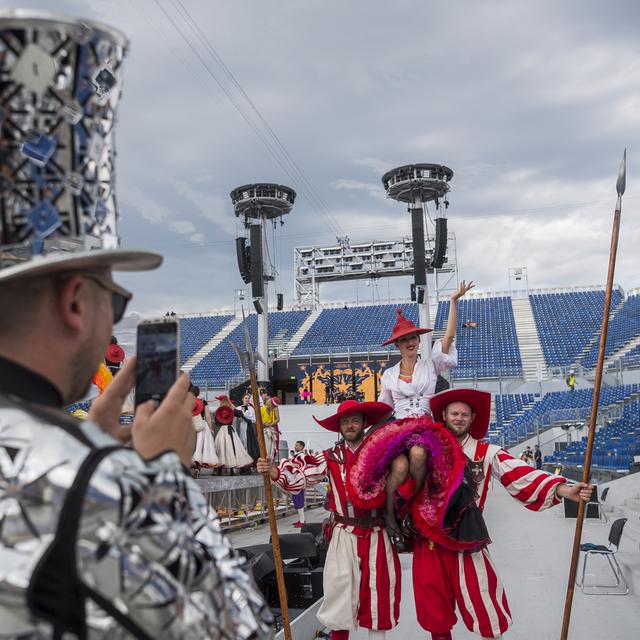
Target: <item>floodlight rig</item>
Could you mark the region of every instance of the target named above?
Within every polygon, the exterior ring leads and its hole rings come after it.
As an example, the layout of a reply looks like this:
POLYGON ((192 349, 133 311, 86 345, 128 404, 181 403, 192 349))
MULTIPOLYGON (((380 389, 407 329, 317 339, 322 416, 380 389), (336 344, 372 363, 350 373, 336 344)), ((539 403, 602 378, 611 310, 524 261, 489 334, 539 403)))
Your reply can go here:
MULTIPOLYGON (((415 296, 419 309, 419 326, 423 328, 431 328, 427 279, 427 267, 425 253, 424 203, 435 202, 436 210, 447 209, 449 205, 448 199, 449 183, 454 174, 449 167, 437 164, 422 163, 401 166, 389 171, 383 175, 382 182, 389 198, 406 203, 411 214, 414 268, 414 284, 412 290, 412 300, 415 296)), ((424 355, 430 354, 430 340, 423 336, 421 347, 424 355)))
MULTIPOLYGON (((245 227, 250 233, 250 280, 252 287, 253 302, 258 314, 258 351, 266 356, 269 352, 268 347, 268 281, 275 279, 269 264, 265 264, 265 257, 269 255, 266 227, 268 221, 284 224, 283 216, 292 210, 297 193, 291 188, 283 185, 268 183, 256 183, 237 187, 230 194, 236 217, 241 218, 245 227)), ((268 363, 258 361, 257 374, 259 384, 269 382, 268 363)))

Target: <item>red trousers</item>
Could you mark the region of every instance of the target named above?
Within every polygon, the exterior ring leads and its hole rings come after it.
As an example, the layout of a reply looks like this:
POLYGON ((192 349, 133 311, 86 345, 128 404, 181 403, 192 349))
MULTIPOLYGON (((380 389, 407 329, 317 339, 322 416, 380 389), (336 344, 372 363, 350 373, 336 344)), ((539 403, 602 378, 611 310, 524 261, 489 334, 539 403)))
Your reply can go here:
POLYGON ((451 630, 458 620, 455 611, 456 605, 467 629, 486 638, 497 638, 511 625, 511 616, 505 593, 487 550, 465 553, 451 551, 422 538, 415 543, 413 563, 413 581, 416 610, 419 624, 428 632, 443 633, 451 630))

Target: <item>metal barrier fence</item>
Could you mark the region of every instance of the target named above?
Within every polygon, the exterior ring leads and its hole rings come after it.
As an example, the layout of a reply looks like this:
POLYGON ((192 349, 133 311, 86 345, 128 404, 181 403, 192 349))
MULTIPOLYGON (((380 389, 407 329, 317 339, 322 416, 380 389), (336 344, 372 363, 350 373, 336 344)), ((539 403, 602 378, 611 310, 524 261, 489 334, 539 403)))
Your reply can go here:
MULTIPOLYGON (((220 519, 222 528, 229 531, 258 525, 266 521, 268 517, 263 479, 261 475, 229 476, 221 476, 213 475, 198 478, 196 482, 207 499, 209 506, 216 510, 220 519)), ((277 517, 283 517, 294 514, 296 511, 291 502, 291 496, 274 485, 273 491, 277 517)), ((326 483, 320 483, 305 490, 305 507, 309 508, 322 507, 326 494, 326 483)))

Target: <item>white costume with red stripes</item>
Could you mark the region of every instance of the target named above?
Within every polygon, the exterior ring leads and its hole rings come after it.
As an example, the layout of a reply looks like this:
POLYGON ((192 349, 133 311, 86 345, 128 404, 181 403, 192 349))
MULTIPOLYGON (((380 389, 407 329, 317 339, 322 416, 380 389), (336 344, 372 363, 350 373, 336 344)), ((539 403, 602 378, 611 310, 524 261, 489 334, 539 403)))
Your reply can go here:
MULTIPOLYGON (((485 638, 497 638, 511 625, 511 617, 505 593, 487 549, 465 553, 448 550, 428 540, 422 539, 416 541, 414 555, 413 571, 414 593, 420 626, 433 633, 445 633, 453 627, 457 620, 455 612, 456 605, 467 628, 485 638)), ((563 477, 555 476, 533 468, 524 462, 513 458, 509 453, 497 446, 476 440, 468 436, 463 445, 464 454, 474 463, 473 470, 478 486, 478 505, 483 509, 491 479, 499 481, 512 497, 524 504, 526 508, 535 511, 543 510, 559 503, 555 486, 566 481, 563 477)))
POLYGON ((401 591, 401 570, 398 556, 385 530, 382 514, 375 510, 356 510, 349 497, 345 483, 353 452, 344 442, 317 455, 306 455, 304 465, 283 459, 278 467, 279 475, 275 482, 288 493, 296 493, 328 476, 329 483, 328 508, 331 512, 333 528, 324 570, 324 600, 318 614, 318 620, 331 630, 353 630, 359 626, 372 630, 389 630, 398 623, 401 591))

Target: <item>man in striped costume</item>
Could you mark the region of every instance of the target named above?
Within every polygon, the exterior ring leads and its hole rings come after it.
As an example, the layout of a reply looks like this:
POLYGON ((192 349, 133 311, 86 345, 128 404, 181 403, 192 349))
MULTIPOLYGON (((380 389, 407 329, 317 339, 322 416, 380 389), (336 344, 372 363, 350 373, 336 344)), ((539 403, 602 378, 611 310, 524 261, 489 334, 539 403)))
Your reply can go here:
MULTIPOLYGON (((455 610, 456 604, 467 629, 486 638, 500 638, 510 625, 512 620, 504 589, 486 547, 472 552, 458 552, 449 550, 422 537, 416 541, 413 566, 413 580, 417 614, 420 625, 430 632, 433 640, 451 640, 451 631, 457 620, 455 610)), ((593 487, 584 483, 568 485, 565 478, 548 474, 514 458, 506 450, 481 440, 487 433, 490 415, 491 393, 468 389, 451 389, 432 396, 431 407, 435 421, 443 422, 459 441, 469 462, 477 487, 477 503, 482 511, 485 503, 491 478, 499 481, 509 494, 530 510, 540 511, 558 504, 564 498, 588 501, 593 487)))
POLYGON ((324 428, 342 434, 342 439, 335 446, 315 456, 306 455, 304 465, 293 464, 290 460, 282 460, 276 468, 269 460, 259 459, 257 466, 259 473, 269 473, 272 481, 289 493, 297 493, 327 477, 329 481, 328 508, 331 513, 332 533, 324 570, 324 600, 318 613, 318 620, 331 630, 332 640, 347 640, 350 632, 359 626, 368 629, 370 640, 383 640, 386 632, 398 623, 401 588, 401 570, 398 556, 385 531, 383 512, 378 510, 361 510, 354 507, 346 487, 346 478, 352 460, 362 441, 366 428, 377 423, 391 413, 391 407, 385 403, 348 400, 340 404, 336 414, 323 420, 315 420, 324 428))

